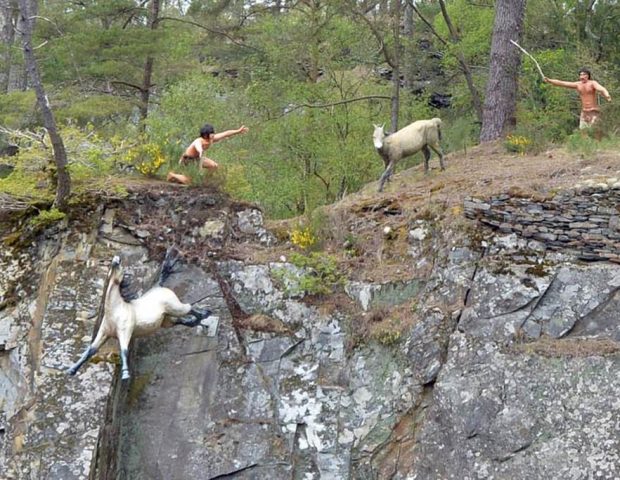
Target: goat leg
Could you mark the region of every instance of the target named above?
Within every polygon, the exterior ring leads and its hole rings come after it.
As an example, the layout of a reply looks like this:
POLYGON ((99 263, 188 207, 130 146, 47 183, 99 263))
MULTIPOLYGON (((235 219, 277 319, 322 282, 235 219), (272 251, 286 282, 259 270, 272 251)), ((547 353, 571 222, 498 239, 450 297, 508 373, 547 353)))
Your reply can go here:
POLYGON ((394 167, 394 162, 390 162, 390 163, 380 178, 378 191, 381 192, 383 191, 383 187, 386 180, 389 180, 393 171, 394 167))
POLYGON ((431 147, 439 157, 440 168, 442 171, 445 170, 444 160, 443 157, 444 157, 442 149, 440 145, 434 146, 431 145, 431 147))
POLYGON ((128 349, 126 348, 121 348, 120 351, 121 360, 122 374, 121 376, 122 380, 126 380, 130 378, 130 374, 128 366, 128 349))
POLYGON ((86 362, 96 353, 98 349, 97 350, 92 343, 84 352, 78 361, 65 371, 70 375, 75 375, 80 367, 86 362))
POLYGON ((121 379, 126 380, 130 378, 130 373, 128 365, 128 351, 129 345, 133 331, 132 329, 126 329, 120 330, 117 333, 119 343, 121 362, 121 373, 122 371, 121 379))
POLYGON ((202 320, 210 316, 213 313, 209 310, 196 307, 192 307, 188 315, 179 318, 174 322, 177 324, 192 327, 199 325, 202 320))
POLYGON ((84 352, 81 357, 76 363, 66 370, 67 374, 71 375, 75 375, 79 368, 94 355, 105 342, 108 338, 107 334, 105 333, 103 328, 100 328, 95 338, 91 344, 87 348, 84 352))
POLYGON ((428 146, 426 144, 422 149, 422 150, 424 157, 424 172, 427 173, 429 172, 429 161, 431 156, 431 152, 428 146))

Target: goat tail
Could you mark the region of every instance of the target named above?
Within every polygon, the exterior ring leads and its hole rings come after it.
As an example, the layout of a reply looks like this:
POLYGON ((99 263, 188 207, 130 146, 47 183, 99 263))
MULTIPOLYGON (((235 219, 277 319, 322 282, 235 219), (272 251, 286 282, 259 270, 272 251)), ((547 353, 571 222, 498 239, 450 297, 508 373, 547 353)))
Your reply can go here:
POLYGON ((159 286, 163 286, 163 284, 167 279, 173 272, 173 268, 178 260, 180 253, 176 247, 172 244, 167 250, 161 267, 158 284, 159 286))
POLYGON ((437 117, 433 118, 433 119, 435 122, 437 129, 437 133, 439 141, 443 140, 442 139, 442 133, 441 129, 442 123, 443 123, 441 119, 437 117))

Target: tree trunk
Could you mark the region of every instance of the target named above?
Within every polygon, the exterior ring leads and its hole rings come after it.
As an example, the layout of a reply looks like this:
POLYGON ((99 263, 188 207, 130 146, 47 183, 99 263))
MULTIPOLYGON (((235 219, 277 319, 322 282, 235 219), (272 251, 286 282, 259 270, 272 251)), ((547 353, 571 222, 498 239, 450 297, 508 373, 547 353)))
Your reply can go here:
POLYGON ((404 25, 403 34, 406 46, 403 50, 403 57, 402 61, 404 81, 404 87, 409 91, 411 91, 413 85, 414 69, 415 56, 414 41, 414 35, 413 6, 411 2, 407 1, 405 4, 404 19, 404 25))
MULTIPOLYGON (((4 2, 0 2, 0 93, 6 93, 17 90, 24 90, 26 87, 26 70, 20 58, 15 58, 14 51, 16 36, 16 31, 21 31, 21 18, 19 15, 19 8, 16 0, 8 0, 4 2)), ((31 6, 31 10, 36 16, 36 4, 31 6)))
POLYGON ((70 191, 71 182, 67 167, 67 159, 64 144, 58 132, 53 114, 41 80, 32 45, 33 17, 28 0, 19 0, 21 35, 26 69, 34 87, 39 107, 42 113, 44 123, 51 140, 57 171, 56 196, 53 206, 65 212, 70 191))
POLYGON ((516 106, 518 86, 518 77, 521 58, 520 51, 510 43, 510 39, 520 42, 522 34, 526 0, 497 0, 491 49, 490 68, 487 84, 480 141, 486 142, 498 139, 508 130, 516 125, 516 106))
MULTIPOLYGON (((154 61, 153 56, 149 55, 146 60, 144 68, 143 81, 141 91, 141 97, 140 114, 142 122, 142 128, 145 128, 145 121, 148 115, 150 96, 152 85, 152 77, 154 61)), ((160 0, 151 0, 148 21, 148 28, 152 31, 156 30, 159 22, 160 0)))
POLYGON ((391 20, 393 23, 393 34, 394 48, 392 60, 392 83, 391 114, 391 128, 392 132, 396 132, 398 129, 399 109, 400 97, 399 99, 400 87, 400 68, 401 46, 400 32, 401 10, 401 0, 393 0, 392 5, 391 20))
POLYGON ((14 24, 14 20, 17 10, 8 0, 6 3, 0 3, 0 93, 7 93, 8 89, 8 80, 11 61, 12 46, 13 46, 15 34, 14 24))

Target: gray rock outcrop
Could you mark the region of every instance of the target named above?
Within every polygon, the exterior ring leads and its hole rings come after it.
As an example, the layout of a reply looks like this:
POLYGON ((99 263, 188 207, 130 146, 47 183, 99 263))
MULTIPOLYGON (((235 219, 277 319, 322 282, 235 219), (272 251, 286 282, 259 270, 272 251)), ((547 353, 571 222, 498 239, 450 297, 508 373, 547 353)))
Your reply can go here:
POLYGON ((19 269, 11 266, 17 255, 3 255, 0 282, 7 295, 15 284, 15 299, 0 312, 0 465, 5 478, 81 479, 325 479, 429 480, 434 479, 620 479, 620 329, 618 317, 620 266, 606 262, 584 264, 569 251, 532 248, 529 238, 486 232, 482 241, 445 226, 412 224, 426 234, 408 235, 412 246, 402 261, 431 267, 418 277, 390 282, 347 282, 337 304, 325 309, 288 286, 277 272, 285 268, 287 281, 313 273, 283 262, 246 262, 226 255, 242 244, 265 248, 275 242, 257 211, 225 207, 217 197, 195 198, 190 206, 162 192, 140 201, 107 205, 76 233, 40 240, 19 269), (209 336, 203 327, 166 329, 132 343, 130 383, 119 381, 113 345, 69 379, 62 371, 88 343, 110 255, 121 251, 144 289, 156 269, 162 248, 183 228, 181 246, 186 256, 167 284, 184 300, 210 307, 220 319, 216 336, 209 336), (359 333, 374 311, 398 310, 411 326, 380 341, 359 333), (166 210, 155 230, 150 224, 150 207, 166 210), (195 208, 196 216, 182 215, 183 208, 195 208))

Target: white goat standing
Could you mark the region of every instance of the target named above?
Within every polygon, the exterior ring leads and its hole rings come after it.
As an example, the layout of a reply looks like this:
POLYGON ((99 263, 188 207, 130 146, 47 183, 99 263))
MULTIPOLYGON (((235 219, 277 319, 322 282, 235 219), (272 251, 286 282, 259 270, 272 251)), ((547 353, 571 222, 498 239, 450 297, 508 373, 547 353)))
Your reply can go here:
POLYGON ((130 378, 128 363, 128 348, 132 336, 143 336, 154 332, 160 328, 166 315, 175 317, 174 323, 191 327, 196 326, 212 313, 208 310, 194 307, 190 304, 182 303, 174 292, 168 288, 160 286, 172 272, 172 268, 178 259, 178 252, 174 249, 169 249, 162 265, 158 285, 152 288, 139 298, 129 300, 125 294, 126 285, 119 255, 113 258, 104 289, 104 299, 98 315, 97 335, 78 361, 67 370, 67 374, 74 375, 81 366, 92 357, 109 337, 116 337, 119 342, 123 380, 130 378))
POLYGON ((382 192, 385 181, 389 179, 393 172, 396 163, 402 159, 422 150, 424 157, 424 169, 427 174, 429 170, 429 160, 431 156, 430 148, 434 150, 439 157, 440 167, 444 171, 443 153, 440 145, 441 135, 441 119, 434 118, 429 120, 420 120, 412 123, 393 134, 385 135, 383 126, 374 125, 373 140, 374 145, 384 162, 386 169, 380 178, 378 191, 382 192))

